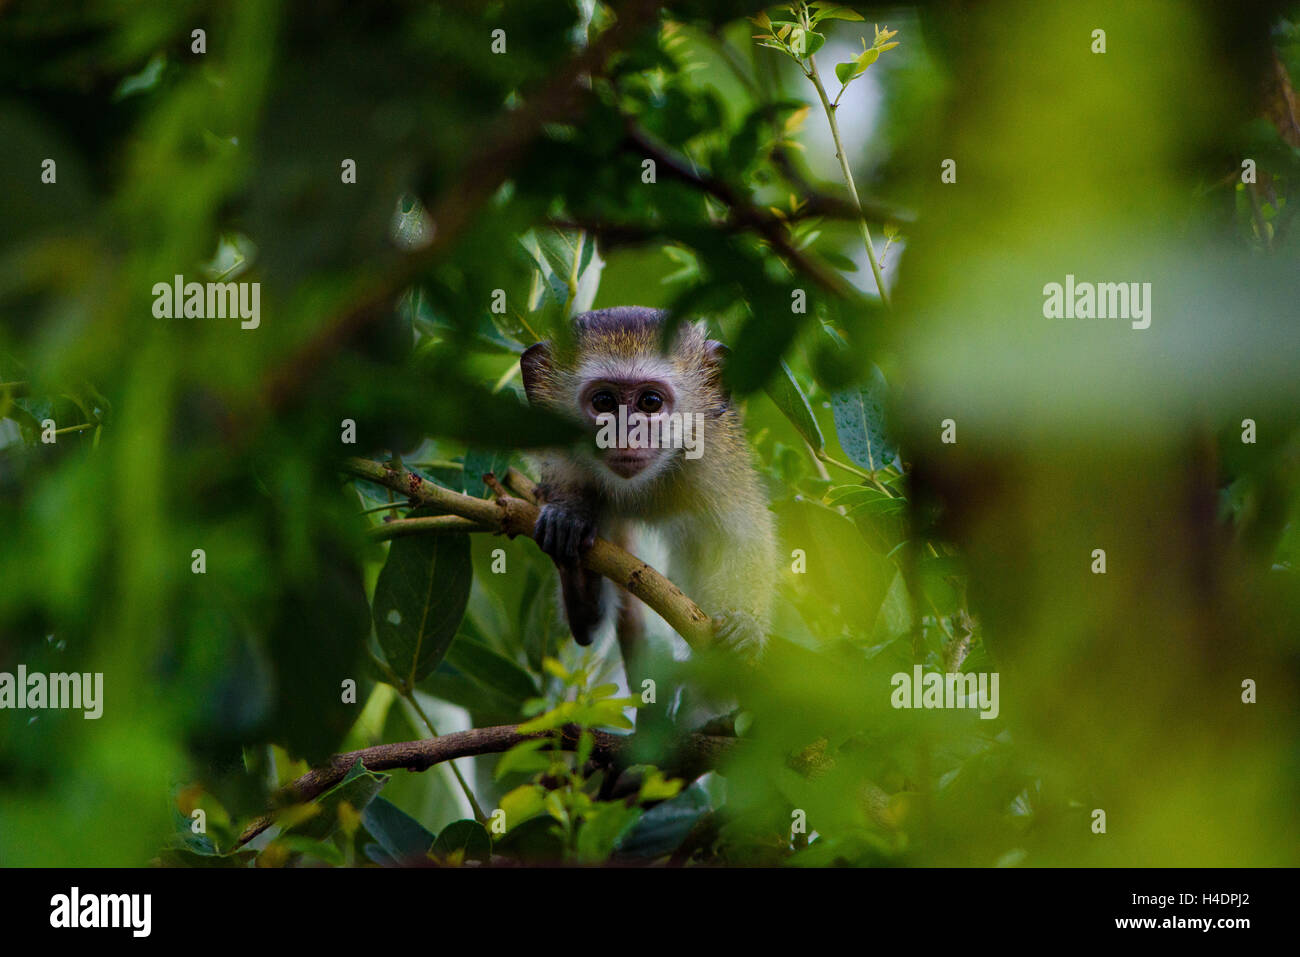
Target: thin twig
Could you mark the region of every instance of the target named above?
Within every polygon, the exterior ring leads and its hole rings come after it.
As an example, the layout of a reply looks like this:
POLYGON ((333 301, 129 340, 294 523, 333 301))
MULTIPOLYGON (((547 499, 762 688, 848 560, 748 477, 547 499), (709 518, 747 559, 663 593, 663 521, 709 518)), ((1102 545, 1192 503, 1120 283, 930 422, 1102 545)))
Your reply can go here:
POLYGON ((851 300, 859 296, 858 290, 833 271, 795 247, 783 222, 760 211, 737 194, 730 184, 709 174, 698 174, 683 160, 649 138, 647 134, 629 121, 628 128, 628 142, 638 153, 654 160, 657 168, 721 201, 730 209, 730 221, 734 226, 753 229, 769 242, 779 255, 832 293, 851 300))
MULTIPOLYGON (((452 772, 460 786, 470 806, 475 819, 481 824, 486 824, 487 818, 463 775, 454 760, 448 762, 452 772)), ((423 721, 434 740, 440 737, 434 725, 416 699, 413 688, 407 686, 398 690, 423 721)))
POLYGON ((831 130, 836 152, 847 187, 854 204, 859 209, 858 224, 862 235, 868 258, 878 289, 882 301, 886 307, 890 307, 890 298, 874 248, 865 213, 861 212, 861 204, 846 153, 844 149, 836 117, 837 106, 831 103, 819 75, 814 56, 808 56, 809 67, 806 74, 813 83, 821 101, 831 130))
POLYGON ((412 535, 436 533, 460 533, 494 531, 491 527, 454 515, 440 515, 398 519, 375 526, 367 530, 367 537, 373 541, 385 541, 412 535))

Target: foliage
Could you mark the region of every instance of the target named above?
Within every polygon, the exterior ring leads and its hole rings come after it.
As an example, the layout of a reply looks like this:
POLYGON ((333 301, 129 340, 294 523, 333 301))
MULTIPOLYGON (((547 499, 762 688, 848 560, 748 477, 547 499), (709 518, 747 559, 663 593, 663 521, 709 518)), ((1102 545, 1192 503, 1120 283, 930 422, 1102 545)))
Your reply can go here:
POLYGON ((823 865, 1295 864, 1296 768, 1300 409, 1294 347, 1300 146, 1278 115, 1284 92, 1256 107, 1259 38, 1271 43, 1283 76, 1300 77, 1300 10, 1263 5, 1250 15, 1150 1, 1108 8, 1109 53, 1090 54, 1088 5, 959 4, 937 12, 892 9, 867 44, 865 8, 804 2, 759 14, 735 4, 503 3, 85 2, 62 9, 17 1, 0 16, 0 603, 0 671, 104 673, 104 713, 0 711, 0 861, 10 864, 233 866, 469 866, 513 862, 823 865), (740 704, 729 760, 697 781, 651 747, 615 773, 593 757, 598 737, 644 730, 641 688, 627 688, 614 642, 578 649, 564 630, 550 562, 529 540, 472 532, 376 540, 391 519, 421 514, 400 493, 339 475, 346 454, 405 464, 430 483, 478 497, 536 448, 573 439, 571 426, 524 404, 517 357, 584 309, 629 303, 702 319, 732 347, 726 374, 779 522, 783 569, 770 645, 756 669, 707 653, 664 669, 707 701, 740 704), (576 733, 576 751, 542 737, 419 772, 360 767, 246 844, 240 837, 285 785, 340 751, 522 721, 522 731, 576 733), (1065 278, 1153 282, 1153 325, 1044 319, 1040 290, 1065 278), (261 321, 155 318, 149 290, 174 278, 261 283, 261 321), (1001 674, 1001 713, 893 708, 890 681, 919 667, 925 674, 1001 674), (836 61, 832 101, 814 56, 836 61), (1259 681, 1259 704, 1241 703, 1242 679, 1259 681), (1099 546, 1111 562, 1105 577, 1088 571, 1099 546), (1241 157, 1257 161, 1259 180, 1241 182, 1241 157), (1241 442, 1242 419, 1258 422, 1258 443, 1241 442), (1108 834, 1091 831, 1094 808, 1108 811, 1108 834), (40 182, 44 159, 57 159, 57 183, 40 182))

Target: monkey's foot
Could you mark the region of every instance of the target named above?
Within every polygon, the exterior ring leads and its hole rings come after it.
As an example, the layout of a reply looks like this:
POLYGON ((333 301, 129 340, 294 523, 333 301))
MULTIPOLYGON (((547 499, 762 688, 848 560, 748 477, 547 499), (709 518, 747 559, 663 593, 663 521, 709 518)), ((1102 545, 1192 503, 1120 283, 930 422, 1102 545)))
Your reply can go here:
POLYGON ((747 612, 739 610, 724 610, 721 614, 713 618, 715 640, 718 646, 735 654, 747 663, 754 664, 760 657, 766 642, 766 636, 763 629, 755 617, 747 612))
POLYGON ((573 565, 577 564, 582 554, 591 548, 596 539, 596 522, 589 512, 555 503, 542 505, 534 530, 534 537, 540 549, 557 562, 573 565))

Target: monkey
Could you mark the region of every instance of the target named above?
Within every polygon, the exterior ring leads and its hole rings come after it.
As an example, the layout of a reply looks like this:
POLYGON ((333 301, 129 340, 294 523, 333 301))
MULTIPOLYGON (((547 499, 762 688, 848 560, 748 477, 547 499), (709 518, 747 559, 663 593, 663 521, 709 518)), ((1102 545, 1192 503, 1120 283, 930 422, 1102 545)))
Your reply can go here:
POLYGON ((622 544, 631 540, 638 525, 659 530, 670 550, 668 575, 714 619, 716 642, 748 661, 756 661, 765 646, 777 571, 773 517, 744 432, 741 415, 721 382, 727 347, 708 337, 701 323, 683 323, 667 349, 663 348, 664 311, 629 306, 588 311, 572 319, 572 342, 567 348, 542 340, 524 351, 519 362, 527 401, 577 420, 596 436, 595 450, 549 450, 538 456, 540 512, 534 530, 535 539, 559 570, 562 600, 571 633, 579 645, 588 645, 610 609, 601 576, 580 566, 581 557, 599 536, 622 544), (699 429, 694 450, 686 440, 692 422, 699 429), (628 426, 623 437, 613 427, 621 416, 628 426), (672 432, 674 415, 682 431, 672 432))

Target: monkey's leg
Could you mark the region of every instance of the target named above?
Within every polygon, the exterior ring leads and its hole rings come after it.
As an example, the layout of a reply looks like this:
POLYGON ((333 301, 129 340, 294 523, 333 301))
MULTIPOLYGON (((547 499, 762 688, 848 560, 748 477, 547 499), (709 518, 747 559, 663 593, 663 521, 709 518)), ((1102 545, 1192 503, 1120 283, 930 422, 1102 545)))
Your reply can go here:
POLYGON ((644 612, 640 601, 629 593, 620 590, 618 612, 616 623, 616 635, 626 672, 629 690, 635 692, 634 682, 639 675, 637 665, 644 649, 645 637, 645 625, 644 612))

